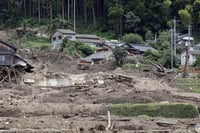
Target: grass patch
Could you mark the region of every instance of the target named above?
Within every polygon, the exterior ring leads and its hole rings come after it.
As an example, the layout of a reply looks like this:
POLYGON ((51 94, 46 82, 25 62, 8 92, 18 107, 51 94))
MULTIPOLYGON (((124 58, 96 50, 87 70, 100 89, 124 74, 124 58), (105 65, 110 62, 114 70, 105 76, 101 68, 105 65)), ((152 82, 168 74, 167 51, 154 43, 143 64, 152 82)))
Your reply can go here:
POLYGON ((43 47, 47 46, 45 47, 51 46, 51 43, 49 39, 44 37, 35 37, 34 39, 28 40, 25 41, 25 45, 26 47, 30 47, 37 48, 42 47, 45 46, 43 47))
POLYGON ((128 104, 115 104, 110 106, 110 111, 111 109, 112 113, 123 116, 137 116, 146 115, 152 117, 157 117, 174 118, 195 118, 199 116, 199 113, 197 108, 195 105, 189 104, 176 103, 172 104, 132 104, 126 103, 128 104))
POLYGON ((135 64, 126 63, 122 65, 122 69, 127 70, 133 69, 137 67, 136 66, 135 64))
POLYGON ((189 90, 187 89, 192 88, 192 91, 195 92, 200 93, 200 79, 196 78, 198 79, 192 78, 178 78, 176 81, 176 86, 179 88, 189 90))

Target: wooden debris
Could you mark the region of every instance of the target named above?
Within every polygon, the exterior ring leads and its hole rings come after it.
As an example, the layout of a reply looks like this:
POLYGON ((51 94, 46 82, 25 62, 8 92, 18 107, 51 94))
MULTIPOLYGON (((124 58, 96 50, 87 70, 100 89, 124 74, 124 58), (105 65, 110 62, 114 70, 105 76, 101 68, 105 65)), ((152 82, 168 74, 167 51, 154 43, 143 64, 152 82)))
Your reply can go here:
POLYGON ((10 84, 14 83, 19 84, 22 79, 22 74, 26 72, 21 68, 17 68, 4 66, 1 66, 0 69, 0 83, 5 83, 10 84))
POLYGON ((111 126, 111 120, 110 111, 107 111, 108 119, 108 124, 106 130, 110 130, 111 126))
POLYGON ((168 127, 174 125, 175 125, 179 122, 176 120, 162 119, 155 122, 160 126, 164 127, 168 127))

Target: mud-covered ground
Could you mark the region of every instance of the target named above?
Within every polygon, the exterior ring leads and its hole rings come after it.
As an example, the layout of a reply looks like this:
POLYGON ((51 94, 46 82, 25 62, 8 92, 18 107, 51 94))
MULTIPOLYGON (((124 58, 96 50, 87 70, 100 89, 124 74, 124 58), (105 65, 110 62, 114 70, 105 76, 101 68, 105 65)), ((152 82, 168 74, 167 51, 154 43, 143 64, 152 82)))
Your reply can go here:
POLYGON ((111 113, 111 125, 108 129, 108 120, 107 111, 109 111, 108 106, 114 103, 143 103, 176 102, 193 103, 200 107, 200 94, 193 93, 189 91, 182 90, 168 86, 173 80, 174 76, 171 75, 160 78, 151 73, 139 70, 125 71, 119 68, 115 68, 112 66, 112 62, 106 62, 103 64, 97 64, 90 67, 89 70, 78 70, 76 64, 78 60, 71 57, 62 55, 62 53, 52 53, 35 51, 33 52, 27 51, 29 52, 23 55, 35 68, 33 73, 27 75, 31 78, 47 74, 80 74, 86 73, 90 79, 99 78, 104 81, 100 83, 88 82, 81 85, 55 87, 45 86, 37 86, 36 84, 6 85, 1 85, 0 90, 0 132, 57 132, 78 133, 119 132, 123 133, 136 132, 175 132, 179 133, 186 132, 195 132, 195 128, 199 122, 199 118, 191 119, 176 119, 154 118, 145 116, 135 117, 127 117, 117 116, 111 113), (113 78, 109 78, 110 75, 125 75, 131 78, 131 83, 113 78))

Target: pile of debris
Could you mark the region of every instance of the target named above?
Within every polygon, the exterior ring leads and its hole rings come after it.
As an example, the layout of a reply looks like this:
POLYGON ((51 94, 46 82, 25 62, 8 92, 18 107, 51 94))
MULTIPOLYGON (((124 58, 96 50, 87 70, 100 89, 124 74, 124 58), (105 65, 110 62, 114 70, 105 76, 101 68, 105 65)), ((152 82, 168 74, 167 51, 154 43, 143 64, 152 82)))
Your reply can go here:
POLYGON ((17 68, 4 66, 0 66, 0 83, 6 83, 10 84, 15 83, 19 84, 21 82, 22 78, 22 76, 25 72, 25 70, 21 68, 17 68))

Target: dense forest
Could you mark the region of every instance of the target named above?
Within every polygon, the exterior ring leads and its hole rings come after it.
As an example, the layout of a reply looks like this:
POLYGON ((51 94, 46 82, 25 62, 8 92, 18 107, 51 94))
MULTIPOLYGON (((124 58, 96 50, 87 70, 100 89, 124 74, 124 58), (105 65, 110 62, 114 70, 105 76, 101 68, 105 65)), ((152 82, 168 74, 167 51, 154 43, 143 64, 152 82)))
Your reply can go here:
POLYGON ((21 26, 25 23, 30 25, 28 26, 37 25, 47 25, 52 28, 70 28, 76 30, 82 30, 84 33, 83 29, 97 30, 100 32, 105 32, 112 33, 112 37, 120 37, 126 33, 138 33, 144 37, 149 32, 154 34, 164 30, 169 29, 173 26, 173 19, 176 18, 177 22, 177 29, 180 32, 186 32, 188 25, 192 25, 192 32, 199 33, 200 19, 200 0, 0 0, 0 22, 1 28, 7 27, 12 28, 21 26), (74 23, 76 23, 76 27, 74 27, 74 23))

